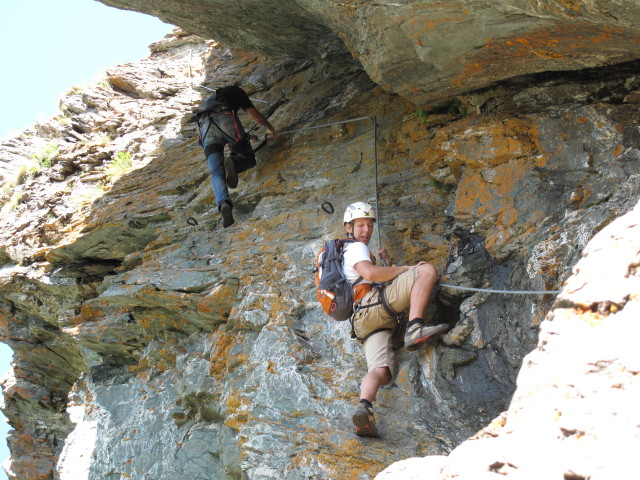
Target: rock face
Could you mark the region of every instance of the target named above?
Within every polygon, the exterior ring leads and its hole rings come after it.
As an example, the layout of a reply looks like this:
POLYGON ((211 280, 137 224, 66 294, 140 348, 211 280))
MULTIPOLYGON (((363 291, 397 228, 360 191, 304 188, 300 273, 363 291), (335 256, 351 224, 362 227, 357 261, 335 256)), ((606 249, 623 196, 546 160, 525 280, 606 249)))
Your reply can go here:
MULTIPOLYGON (((614 265, 621 287, 606 296, 597 283, 617 284, 590 267, 570 273, 592 236, 637 205, 640 179, 638 106, 640 81, 632 65, 612 69, 523 79, 459 97, 444 108, 422 109, 374 84, 366 73, 345 63, 333 70, 308 60, 268 58, 178 32, 153 46, 151 58, 109 70, 108 81, 71 94, 61 101, 63 116, 2 144, 0 152, 7 191, 1 232, 0 311, 2 340, 15 350, 13 374, 4 380, 5 412, 14 429, 8 437, 13 456, 7 468, 11 479, 306 479, 311 478, 372 479, 396 460, 434 455, 439 473, 449 464, 445 456, 508 409, 506 426, 535 421, 549 425, 554 405, 568 416, 567 401, 556 396, 532 409, 540 378, 515 391, 523 359, 534 349, 560 366, 566 361, 564 347, 586 328, 573 314, 608 325, 612 312, 630 312, 637 296, 637 259, 614 265), (510 290, 564 290, 544 323, 555 295, 500 295, 441 287, 429 307, 429 319, 453 326, 440 344, 413 353, 400 350, 394 383, 380 392, 376 402, 382 439, 355 438, 349 419, 366 366, 358 344, 349 338, 348 325, 329 321, 316 304, 312 270, 314 255, 322 241, 342 234, 341 211, 354 200, 376 201, 374 152, 377 156, 381 239, 397 263, 433 262, 447 284, 510 290), (232 192, 237 224, 223 230, 191 113, 209 93, 195 86, 241 81, 280 131, 356 118, 361 120, 281 136, 259 152, 258 167, 241 175, 239 187, 232 192), (54 143, 58 152, 21 173, 12 170, 17 158, 26 163, 54 143), (320 205, 331 201, 337 214, 325 214, 320 205), (372 116, 379 125, 375 141, 372 116)), ((616 398, 630 398, 637 388, 633 349, 618 361, 607 350, 597 371, 615 372, 616 398)), ((592 378, 579 368, 592 357, 579 356, 556 385, 592 378)), ((631 223, 614 234, 630 259, 638 237, 631 223)), ((597 444, 587 424, 562 422, 569 443, 585 436, 597 444)), ((629 427, 615 440, 607 433, 607 446, 637 444, 637 428, 629 427)), ((508 456, 497 473, 512 473, 522 459, 508 456)), ((586 463, 566 466, 584 479, 593 471, 586 463)), ((616 329, 588 330, 606 343, 616 329)), ((534 352, 527 362, 545 363, 534 352)))
POLYGON ((640 360, 635 343, 639 330, 640 301, 640 277, 638 273, 640 226, 640 204, 633 211, 616 220, 596 235, 588 245, 553 309, 542 324, 537 348, 525 358, 517 382, 518 386, 507 412, 469 441, 456 448, 448 457, 413 458, 395 464, 376 476, 376 480, 409 479, 477 479, 506 477, 521 478, 570 478, 593 479, 622 478, 639 468, 635 453, 640 442, 640 415, 634 400, 640 393, 640 360))
POLYGON ((101 0, 108 5, 145 12, 207 38, 213 38, 267 54, 323 58, 332 64, 348 63, 353 55, 376 84, 419 105, 451 99, 462 93, 487 87, 501 81, 540 72, 577 70, 637 60, 640 56, 640 5, 636 0, 542 1, 507 0, 430 2, 411 0, 384 2, 320 0, 285 0, 274 2, 259 0, 197 0, 156 2, 149 0, 101 0))

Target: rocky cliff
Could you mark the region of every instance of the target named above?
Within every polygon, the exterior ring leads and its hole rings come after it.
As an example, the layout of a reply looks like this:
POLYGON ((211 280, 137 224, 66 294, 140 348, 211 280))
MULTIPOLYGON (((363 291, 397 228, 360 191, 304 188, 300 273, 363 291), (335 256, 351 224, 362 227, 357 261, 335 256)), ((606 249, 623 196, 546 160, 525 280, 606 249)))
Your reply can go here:
MULTIPOLYGON (((11 479, 199 479, 416 478, 428 470, 435 479, 542 475, 551 478, 610 478, 613 467, 627 468, 626 448, 638 445, 638 421, 629 403, 638 387, 638 357, 633 348, 638 290, 637 208, 640 159, 637 111, 640 93, 637 64, 512 78, 494 85, 468 83, 460 90, 447 87, 433 104, 408 94, 403 74, 390 88, 356 52, 357 63, 345 56, 356 43, 339 43, 340 32, 282 1, 276 12, 292 11, 288 23, 275 27, 285 38, 300 18, 308 23, 308 42, 288 40, 295 56, 263 56, 282 52, 286 45, 262 31, 265 49, 251 43, 253 23, 233 42, 262 52, 252 53, 178 31, 152 46, 152 55, 138 64, 110 68, 103 82, 71 91, 61 102, 61 116, 2 143, 0 171, 4 183, 0 283, 1 334, 15 352, 13 374, 4 380, 5 413, 14 429, 8 438, 13 457, 6 467, 11 479), (348 326, 329 321, 316 304, 311 263, 322 240, 342 234, 341 211, 354 200, 376 201, 375 152, 377 156, 381 239, 397 263, 433 262, 447 284, 510 290, 564 290, 560 296, 496 294, 440 287, 429 309, 430 320, 453 326, 440 344, 413 353, 400 350, 394 383, 380 392, 376 403, 382 439, 355 438, 349 421, 365 366, 358 344, 349 338, 348 326), (243 174, 233 195, 237 225, 221 228, 192 112, 213 87, 239 80, 281 131, 357 118, 361 120, 283 135, 259 152, 258 167, 243 174), (330 45, 331 54, 308 55, 320 43, 330 45), (338 213, 326 214, 320 206, 329 200, 338 213), (605 443, 617 456, 603 455, 605 443)), ((603 46, 598 65, 634 58, 632 53, 613 58, 603 46)), ((183 8, 180 18, 197 33, 196 15, 183 8)), ((403 44, 389 29, 384 36, 393 45, 403 44)), ((171 20, 169 1, 158 16, 171 20)), ((263 27, 274 12, 262 7, 263 27)), ((634 12, 631 4, 621 21, 629 22, 634 12)), ((366 6, 363 1, 352 12, 357 18, 366 6)), ((362 36, 378 36, 374 27, 362 36)))
POLYGON ((325 59, 333 65, 358 62, 377 85, 408 99, 419 106, 452 100, 458 94, 489 86, 504 80, 541 72, 570 71, 637 60, 640 55, 640 4, 634 0, 483 0, 430 1, 408 0, 389 2, 322 0, 282 0, 277 2, 216 0, 157 1, 153 0, 101 0, 108 5, 145 12, 206 38, 213 38, 266 54, 325 59))

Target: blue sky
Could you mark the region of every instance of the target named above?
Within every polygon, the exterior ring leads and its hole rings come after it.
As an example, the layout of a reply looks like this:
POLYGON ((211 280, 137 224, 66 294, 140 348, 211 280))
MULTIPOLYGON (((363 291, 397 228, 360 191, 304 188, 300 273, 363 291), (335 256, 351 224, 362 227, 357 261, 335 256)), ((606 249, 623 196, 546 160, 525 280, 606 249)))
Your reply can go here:
POLYGON ((104 69, 111 66, 141 59, 149 55, 148 45, 171 31, 173 27, 153 17, 135 12, 119 10, 92 0, 50 0, 6 1, 0 2, 0 63, 2 71, 0 78, 0 138, 6 138, 12 130, 24 130, 38 121, 52 117, 56 112, 59 97, 71 88, 95 80, 104 69))
MULTIPOLYGON (((102 71, 108 67, 141 59, 149 55, 148 45, 162 38, 174 28, 152 16, 111 8, 93 0, 53 0, 3 1, 0 5, 0 91, 0 138, 7 138, 12 131, 21 131, 40 121, 50 118, 57 113, 58 99, 73 86, 78 86, 96 80, 102 71)), ((9 427, 0 413, 0 462, 4 463, 8 455, 5 438, 9 427)), ((11 350, 0 343, 0 374, 8 370, 11 357, 11 350)), ((0 468, 0 480, 7 480, 4 470, 0 468)))

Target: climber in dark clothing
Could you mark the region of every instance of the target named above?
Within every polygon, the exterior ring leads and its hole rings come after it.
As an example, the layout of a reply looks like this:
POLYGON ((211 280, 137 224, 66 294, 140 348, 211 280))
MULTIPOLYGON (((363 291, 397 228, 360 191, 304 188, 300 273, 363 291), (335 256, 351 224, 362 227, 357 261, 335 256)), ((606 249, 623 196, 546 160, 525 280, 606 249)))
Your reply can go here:
POLYGON ((210 96, 196 115, 200 129, 201 141, 211 173, 211 181, 216 199, 217 206, 223 217, 223 228, 228 227, 234 223, 232 212, 233 205, 229 197, 228 188, 236 188, 238 183, 238 173, 255 166, 255 157, 249 138, 237 116, 238 109, 243 109, 258 124, 266 128, 268 132, 266 138, 273 138, 278 134, 269 122, 255 107, 244 90, 238 86, 232 85, 218 88, 215 94, 210 96), (228 144, 232 153, 225 158, 224 153, 224 147, 228 144))

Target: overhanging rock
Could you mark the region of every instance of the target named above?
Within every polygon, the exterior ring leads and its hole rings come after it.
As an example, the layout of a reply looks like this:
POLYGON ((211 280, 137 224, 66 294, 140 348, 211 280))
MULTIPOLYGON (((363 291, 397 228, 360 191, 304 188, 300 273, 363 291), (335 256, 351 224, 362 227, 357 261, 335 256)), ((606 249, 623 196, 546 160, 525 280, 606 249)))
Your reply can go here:
POLYGON ((399 94, 418 105, 440 101, 508 79, 540 72, 580 70, 636 60, 640 57, 640 4, 634 0, 605 0, 590 2, 523 2, 519 0, 492 0, 480 3, 470 0, 451 2, 428 2, 413 0, 401 2, 345 2, 334 0, 233 1, 225 0, 196 0, 155 2, 150 0, 102 0, 107 5, 148 13, 198 35, 271 55, 322 58, 333 64, 346 63, 350 53, 364 68, 372 80, 389 91, 399 94))

